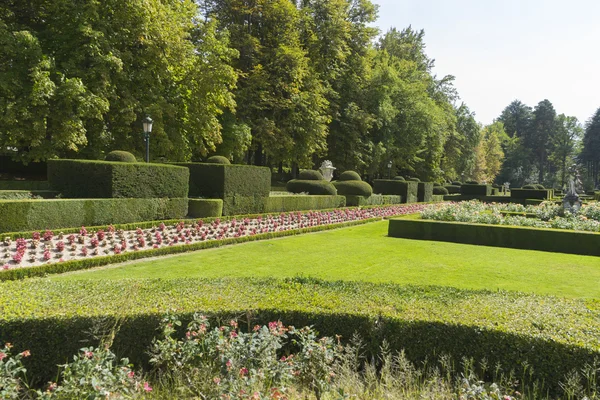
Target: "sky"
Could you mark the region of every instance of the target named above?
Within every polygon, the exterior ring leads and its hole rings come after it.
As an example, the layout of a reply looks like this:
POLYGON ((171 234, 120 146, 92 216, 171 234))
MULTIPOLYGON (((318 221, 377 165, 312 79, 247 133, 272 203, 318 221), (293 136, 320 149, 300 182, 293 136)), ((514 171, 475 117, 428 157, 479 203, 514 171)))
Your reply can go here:
POLYGON ((600 106, 600 0, 371 0, 380 6, 377 25, 383 33, 393 27, 400 29, 411 26, 415 29, 424 29, 427 56, 436 60, 434 72, 439 76, 452 75, 456 76, 455 85, 463 101, 475 113, 478 121, 485 124, 493 122, 510 102, 517 99, 532 107, 544 99, 550 100, 558 113, 576 117, 582 122, 587 121, 600 106))

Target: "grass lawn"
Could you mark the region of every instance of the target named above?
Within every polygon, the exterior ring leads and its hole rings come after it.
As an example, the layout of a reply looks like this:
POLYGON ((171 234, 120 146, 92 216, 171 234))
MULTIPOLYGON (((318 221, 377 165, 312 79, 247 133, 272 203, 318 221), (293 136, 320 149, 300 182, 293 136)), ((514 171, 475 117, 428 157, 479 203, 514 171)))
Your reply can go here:
POLYGON ((267 241, 262 241, 137 262, 89 271, 71 273, 50 278, 57 280, 145 278, 159 278, 168 279, 186 277, 216 278, 225 277, 272 277, 276 278, 301 276, 332 280, 344 280, 423 285, 436 285, 470 289, 511 290, 578 298, 600 298, 600 258, 596 257, 426 241, 387 238, 387 221, 325 232, 267 241))

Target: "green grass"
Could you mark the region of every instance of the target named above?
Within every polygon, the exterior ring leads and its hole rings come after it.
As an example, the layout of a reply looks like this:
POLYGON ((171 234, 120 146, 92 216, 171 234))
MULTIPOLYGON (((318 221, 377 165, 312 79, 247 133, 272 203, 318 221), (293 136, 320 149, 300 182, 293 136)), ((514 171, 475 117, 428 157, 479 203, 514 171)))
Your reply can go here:
POLYGON ((51 278, 61 280, 143 278, 158 278, 169 279, 185 277, 202 278, 245 277, 266 277, 279 278, 301 276, 330 280, 341 280, 394 283, 400 284, 448 286, 465 289, 500 289, 575 298, 600 298, 600 258, 554 253, 391 238, 387 237, 387 221, 355 227, 282 239, 257 242, 138 262, 107 268, 58 276, 51 278))

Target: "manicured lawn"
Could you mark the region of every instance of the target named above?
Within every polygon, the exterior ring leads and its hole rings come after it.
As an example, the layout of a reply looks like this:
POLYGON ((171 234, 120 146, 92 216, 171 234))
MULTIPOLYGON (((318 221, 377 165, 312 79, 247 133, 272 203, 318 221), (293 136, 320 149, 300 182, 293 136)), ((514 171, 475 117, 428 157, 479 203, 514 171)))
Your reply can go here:
POLYGON ((267 241, 263 241, 132 263, 115 267, 57 276, 50 279, 96 279, 201 277, 206 278, 229 277, 272 277, 276 278, 301 276, 332 280, 344 280, 423 285, 434 285, 473 289, 501 289, 569 297, 600 298, 600 258, 593 257, 437 242, 387 238, 387 221, 365 225, 320 233, 267 241))

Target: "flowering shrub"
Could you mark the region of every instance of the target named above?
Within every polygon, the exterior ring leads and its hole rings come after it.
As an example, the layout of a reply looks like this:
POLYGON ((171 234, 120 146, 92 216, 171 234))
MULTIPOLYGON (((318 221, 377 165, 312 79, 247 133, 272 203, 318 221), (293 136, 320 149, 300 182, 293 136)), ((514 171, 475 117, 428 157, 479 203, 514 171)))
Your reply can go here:
POLYGON ((27 350, 21 353, 11 356, 11 349, 12 347, 10 343, 5 343, 3 348, 0 348, 0 399, 18 399, 21 391, 23 387, 22 380, 26 371, 22 363, 21 359, 28 356, 31 354, 27 350))

